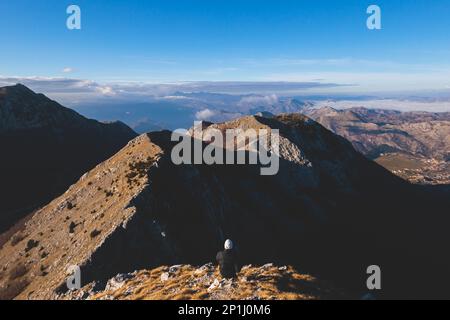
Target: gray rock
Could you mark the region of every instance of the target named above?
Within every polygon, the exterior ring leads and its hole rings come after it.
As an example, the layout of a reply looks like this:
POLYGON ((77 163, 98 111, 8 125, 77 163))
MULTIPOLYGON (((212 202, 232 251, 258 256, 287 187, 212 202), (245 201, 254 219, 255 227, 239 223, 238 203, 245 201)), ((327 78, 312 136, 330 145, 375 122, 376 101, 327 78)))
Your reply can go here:
POLYGON ((204 272, 213 271, 214 269, 214 265, 212 263, 208 263, 204 265, 194 271, 194 274, 199 274, 204 272))
POLYGON ((160 278, 161 282, 165 282, 166 281, 170 278, 170 274, 167 272, 163 273, 162 273, 160 278))
POLYGON ((213 283, 212 283, 208 289, 208 292, 212 291, 220 287, 221 284, 219 280, 217 279, 215 279, 213 283))
POLYGON ((107 291, 112 290, 116 290, 120 288, 125 284, 127 280, 132 278, 134 276, 131 274, 118 274, 113 278, 108 281, 105 290, 107 291))
POLYGON ((174 265, 169 268, 169 273, 174 273, 178 271, 182 266, 183 265, 174 265))

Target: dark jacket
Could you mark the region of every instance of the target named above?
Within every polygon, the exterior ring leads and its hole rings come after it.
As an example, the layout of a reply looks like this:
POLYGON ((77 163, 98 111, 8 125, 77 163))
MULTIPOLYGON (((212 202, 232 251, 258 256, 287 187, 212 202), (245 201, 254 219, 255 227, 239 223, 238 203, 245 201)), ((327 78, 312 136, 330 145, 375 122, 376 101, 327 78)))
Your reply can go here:
POLYGON ((216 257, 216 259, 219 265, 220 272, 223 278, 234 278, 239 271, 239 265, 237 255, 235 251, 233 250, 226 250, 219 252, 216 257))

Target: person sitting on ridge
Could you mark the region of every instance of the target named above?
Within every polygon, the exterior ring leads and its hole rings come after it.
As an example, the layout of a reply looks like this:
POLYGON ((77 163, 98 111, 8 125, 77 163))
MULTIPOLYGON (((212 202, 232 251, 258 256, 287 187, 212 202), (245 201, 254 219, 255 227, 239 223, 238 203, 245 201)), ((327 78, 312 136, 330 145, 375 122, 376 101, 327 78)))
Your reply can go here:
POLYGON ((217 253, 216 258, 219 265, 219 269, 221 274, 223 278, 229 279, 231 278, 235 278, 239 270, 238 261, 236 252, 233 248, 233 242, 229 239, 225 241, 224 250, 217 253))

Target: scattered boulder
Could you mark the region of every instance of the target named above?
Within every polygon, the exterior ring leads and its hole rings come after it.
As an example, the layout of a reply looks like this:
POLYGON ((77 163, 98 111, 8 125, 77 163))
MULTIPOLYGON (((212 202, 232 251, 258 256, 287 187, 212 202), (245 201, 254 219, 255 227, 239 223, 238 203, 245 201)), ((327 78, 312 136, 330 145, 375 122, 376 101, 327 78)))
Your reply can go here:
POLYGON ((76 223, 72 221, 69 226, 69 233, 72 234, 75 232, 76 224, 76 223))
POLYGON ((169 268, 169 273, 174 273, 178 271, 182 266, 183 265, 174 265, 169 268))
POLYGON ((39 245, 39 241, 38 241, 31 239, 27 242, 27 245, 25 249, 25 252, 27 252, 31 250, 39 245))
POLYGON ((205 272, 213 272, 214 270, 214 265, 212 263, 208 263, 195 270, 194 274, 201 274, 205 272))
POLYGON ((208 291, 208 292, 212 291, 216 289, 220 286, 220 281, 217 279, 215 279, 213 283, 209 286, 208 291))
POLYGON ((93 238, 98 237, 96 236, 100 235, 101 231, 100 231, 96 229, 94 230, 90 233, 90 237, 93 238))
POLYGON ((117 290, 118 289, 125 285, 126 281, 134 277, 133 276, 132 274, 118 274, 113 278, 108 281, 106 286, 105 289, 107 291, 117 290))
POLYGON ((171 275, 167 272, 163 273, 162 273, 160 278, 161 280, 161 282, 165 282, 169 280, 170 276, 171 275))

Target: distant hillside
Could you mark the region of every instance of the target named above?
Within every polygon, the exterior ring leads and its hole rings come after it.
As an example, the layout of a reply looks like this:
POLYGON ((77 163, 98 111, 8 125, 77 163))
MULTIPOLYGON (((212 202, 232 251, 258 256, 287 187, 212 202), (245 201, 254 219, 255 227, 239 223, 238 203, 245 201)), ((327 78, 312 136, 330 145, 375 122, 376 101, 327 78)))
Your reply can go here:
POLYGON ((0 145, 2 149, 2 155, 0 159, 0 186, 2 197, 0 204, 0 232, 4 231, 19 219, 63 192, 83 174, 115 153, 136 135, 131 129, 122 123, 118 122, 105 124, 85 118, 74 111, 64 107, 42 95, 35 93, 23 85, 19 85, 0 88, 0 145))
POLYGON ((338 110, 328 107, 316 109, 304 109, 303 112, 330 130, 352 142, 353 146, 368 157, 375 160, 396 174, 412 182, 427 184, 450 184, 450 113, 410 112, 402 112, 389 110, 356 108, 338 110))

